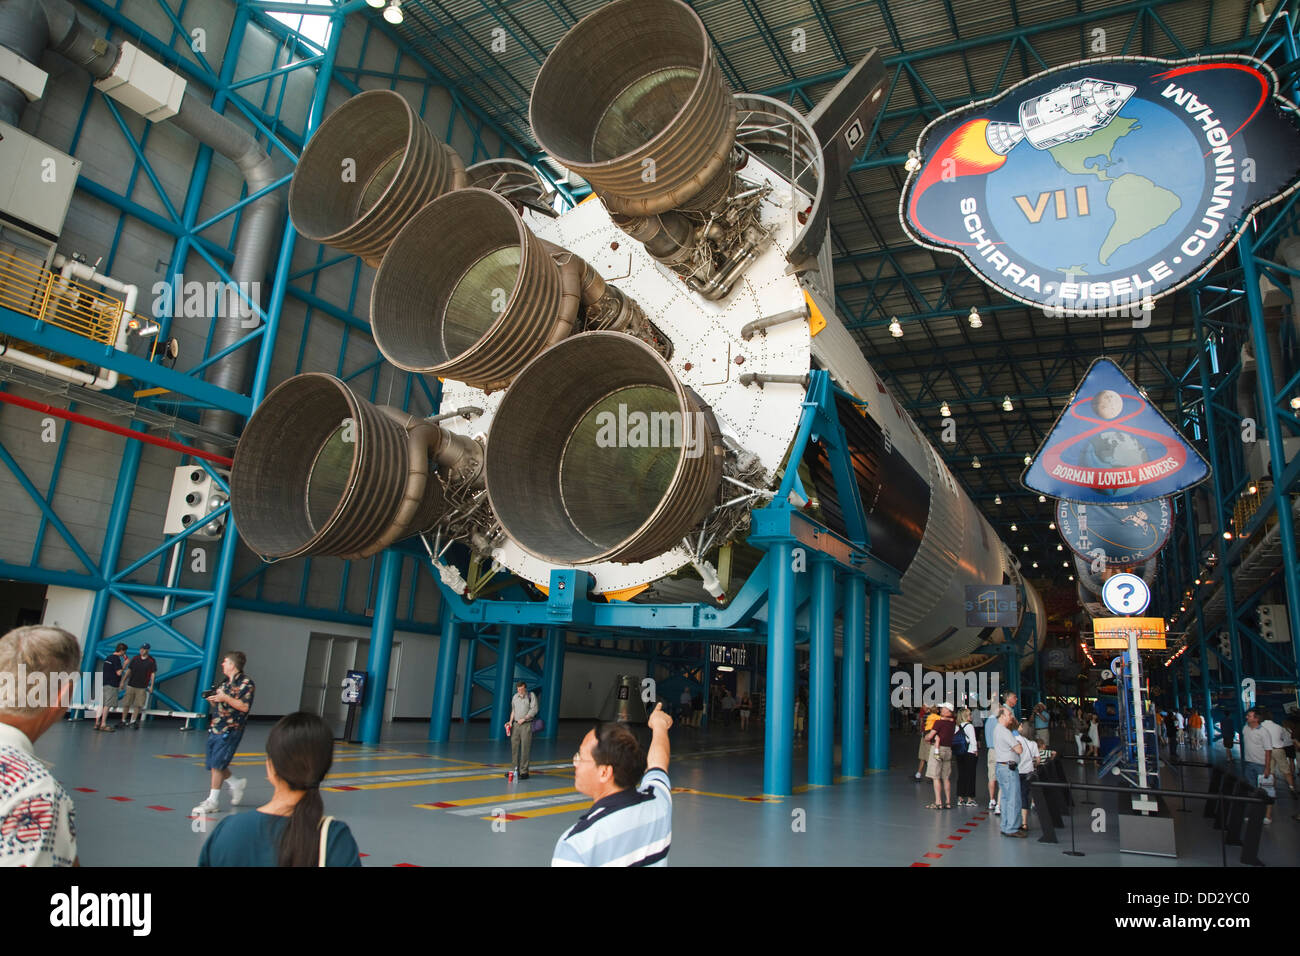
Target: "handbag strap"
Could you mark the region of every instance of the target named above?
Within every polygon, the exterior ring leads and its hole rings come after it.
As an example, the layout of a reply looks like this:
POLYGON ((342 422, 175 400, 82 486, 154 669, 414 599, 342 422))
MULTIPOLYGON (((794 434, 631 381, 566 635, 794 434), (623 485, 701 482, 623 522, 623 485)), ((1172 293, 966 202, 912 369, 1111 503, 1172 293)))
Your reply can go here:
POLYGON ((320 826, 320 830, 321 834, 320 839, 318 865, 320 867, 326 867, 326 861, 328 837, 330 824, 334 819, 332 816, 327 816, 322 819, 320 826))

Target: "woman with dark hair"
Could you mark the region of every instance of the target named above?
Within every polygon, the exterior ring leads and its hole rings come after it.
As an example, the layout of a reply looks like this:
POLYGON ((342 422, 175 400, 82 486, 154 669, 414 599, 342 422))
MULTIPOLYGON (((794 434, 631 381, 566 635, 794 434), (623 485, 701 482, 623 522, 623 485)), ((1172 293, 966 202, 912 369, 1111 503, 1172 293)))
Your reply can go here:
POLYGON ((326 866, 360 866, 359 850, 346 824, 326 816, 318 788, 332 766, 333 734, 328 725, 316 715, 299 712, 285 716, 272 729, 266 743, 266 772, 275 794, 254 813, 237 814, 221 821, 203 846, 198 866, 280 866, 303 867, 326 866))

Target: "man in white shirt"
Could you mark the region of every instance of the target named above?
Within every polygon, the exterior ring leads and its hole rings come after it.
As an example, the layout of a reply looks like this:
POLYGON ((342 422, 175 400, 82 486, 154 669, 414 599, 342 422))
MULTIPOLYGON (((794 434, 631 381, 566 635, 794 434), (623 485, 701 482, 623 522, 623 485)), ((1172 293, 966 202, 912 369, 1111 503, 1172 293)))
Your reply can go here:
POLYGON ((1001 796, 1001 831, 1003 836, 1025 838, 1027 834, 1019 830, 1020 816, 1019 758, 1024 749, 1009 729, 1014 719, 1013 714, 1009 707, 1003 706, 999 712, 991 749, 995 756, 997 782, 1001 796))
POLYGON ((14 629, 0 639, 0 866, 78 866, 74 804, 67 791, 35 755, 32 743, 61 718, 73 695, 81 653, 76 638, 57 627, 31 626, 14 629), (42 685, 36 689, 34 678, 39 678, 42 685))
POLYGON ((1272 720, 1266 711, 1260 713, 1260 725, 1268 735, 1268 745, 1271 751, 1271 764, 1275 772, 1280 772, 1287 782, 1290 791, 1295 795, 1295 788, 1289 756, 1286 752, 1287 747, 1293 746, 1293 741, 1289 731, 1272 720))
MULTIPOLYGON (((1268 729, 1263 726, 1260 712, 1253 708, 1246 713, 1246 726, 1242 728, 1241 738, 1246 781, 1250 786, 1259 787, 1267 792, 1272 788, 1271 782, 1266 785, 1260 780, 1271 780, 1273 765, 1272 738, 1268 729)), ((1272 805, 1266 808, 1264 824, 1271 824, 1272 805)))

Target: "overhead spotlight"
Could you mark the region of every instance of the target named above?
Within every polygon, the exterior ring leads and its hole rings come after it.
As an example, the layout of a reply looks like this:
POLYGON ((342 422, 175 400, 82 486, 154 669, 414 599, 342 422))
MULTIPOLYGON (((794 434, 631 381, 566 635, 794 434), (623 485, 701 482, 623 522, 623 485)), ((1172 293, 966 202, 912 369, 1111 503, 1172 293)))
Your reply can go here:
POLYGON ((979 460, 978 456, 974 456, 971 463, 972 468, 977 469, 981 468, 981 464, 979 460))
POLYGON ((384 7, 386 0, 365 0, 370 7, 378 9, 384 7))
POLYGON ((905 163, 905 169, 910 173, 918 170, 922 167, 922 162, 918 151, 914 149, 909 151, 907 159, 905 163))
POLYGON ((891 321, 888 327, 889 332, 893 337, 898 338, 903 337, 903 329, 896 316, 891 318, 891 321))
POLYGON ((1026 454, 1023 459, 1024 466, 1028 466, 1032 463, 1032 459, 1030 455, 1026 454))
POLYGON ((945 401, 941 404, 940 411, 941 416, 946 418, 951 416, 951 411, 948 403, 945 401))
POLYGON ((1258 486, 1253 483, 1248 486, 1247 491, 1247 495, 1254 495, 1258 493, 1258 486))
POLYGON ((394 0, 383 10, 383 18, 389 23, 395 25, 402 23, 404 18, 401 8, 400 0, 394 0))
POLYGON ((1186 607, 1180 605, 1180 612, 1184 612, 1186 611, 1186 607))
POLYGON ((972 306, 968 319, 969 324, 972 329, 978 329, 982 327, 982 319, 976 307, 972 306))
POLYGON ((1056 526, 1054 522, 1049 522, 1049 530, 1056 530, 1056 526))
POLYGON ((1074 577, 1073 575, 1069 575, 1068 578, 1069 581, 1074 581, 1074 577))
POLYGON ((1266 5, 1262 2, 1255 3, 1255 9, 1258 17, 1261 24, 1267 24, 1269 16, 1269 12, 1266 5))
POLYGON ((1232 531, 1223 531, 1223 538, 1226 540, 1232 540, 1233 536, 1232 531))
POLYGON ((1015 533, 1018 529, 1017 525, 1013 522, 1010 526, 1010 530, 1015 533))
POLYGON ((995 505, 1002 505, 1002 500, 1000 495, 995 495, 994 501, 995 505))
POLYGON ((1300 396, 1294 397, 1289 401, 1290 407, 1294 410, 1300 410, 1300 396))
POLYGON ((1028 545, 1025 545, 1021 547, 1023 552, 1027 552, 1030 550, 1029 549, 1028 545))
POLYGON ((158 323, 142 319, 137 316, 128 320, 128 328, 132 331, 141 336, 146 336, 157 335, 160 331, 160 327, 158 323))
POLYGON ((1195 585, 1200 586, 1202 583, 1202 579, 1198 578, 1194 581, 1195 585))
POLYGON ((1038 562, 1034 561, 1032 564, 1033 569, 1034 568, 1038 568, 1038 562))
POLYGON ((1002 404, 1002 408, 1005 412, 1009 412, 1013 411, 1013 405, 1009 395, 1004 397, 1002 404))
POLYGON ((1069 566, 1069 562, 1067 561, 1063 561, 1062 563, 1062 567, 1068 568, 1069 566))
POLYGON ((1046 498, 1045 496, 1040 494, 1038 498, 1039 503, 1044 503, 1046 502, 1046 498))
POLYGON ((1059 551, 1063 551, 1063 545, 1058 543, 1056 546, 1056 549, 1059 553, 1059 551))

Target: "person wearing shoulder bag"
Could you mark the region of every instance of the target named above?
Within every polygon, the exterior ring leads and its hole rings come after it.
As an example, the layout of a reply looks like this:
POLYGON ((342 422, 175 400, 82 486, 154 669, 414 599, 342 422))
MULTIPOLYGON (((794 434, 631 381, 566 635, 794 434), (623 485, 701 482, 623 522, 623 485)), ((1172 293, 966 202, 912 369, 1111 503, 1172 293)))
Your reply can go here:
POLYGON ((962 708, 958 715, 958 726, 953 738, 953 752, 958 771, 957 794, 957 805, 972 808, 977 807, 975 796, 975 777, 978 758, 978 744, 975 729, 970 720, 971 714, 969 708, 962 708))
POLYGON ((333 765, 333 730, 317 715, 300 712, 283 717, 269 733, 266 745, 266 773, 274 791, 270 800, 254 812, 237 814, 223 819, 203 845, 197 865, 224 867, 269 867, 360 866, 360 852, 347 824, 325 815, 319 787, 333 765))

